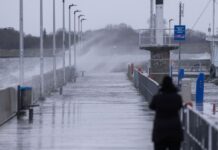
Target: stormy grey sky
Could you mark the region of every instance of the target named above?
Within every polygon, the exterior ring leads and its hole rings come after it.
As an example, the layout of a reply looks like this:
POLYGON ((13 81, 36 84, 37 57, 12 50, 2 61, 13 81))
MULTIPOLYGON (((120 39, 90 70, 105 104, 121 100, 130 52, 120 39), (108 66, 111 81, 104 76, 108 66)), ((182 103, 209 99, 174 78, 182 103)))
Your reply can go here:
MULTIPOLYGON (((70 3, 74 3, 78 5, 77 9, 81 9, 86 16, 88 20, 84 25, 84 30, 102 28, 109 24, 114 24, 125 23, 131 26, 135 29, 148 28, 148 22, 150 10, 150 0, 66 0, 66 6, 70 4, 70 3)), ((19 26, 19 0, 0 0, 1 3, 0 8, 0 28, 5 27, 13 27, 18 30, 19 26)), ((29 33, 35 35, 39 35, 39 0, 24 0, 24 29, 26 34, 29 33)), ((209 0, 182 0, 185 5, 185 15, 183 19, 183 24, 186 24, 188 28, 191 28, 208 2, 209 0)), ((164 11, 164 16, 166 20, 173 18, 174 20, 173 24, 178 24, 178 7, 180 0, 165 0, 164 11)), ((44 26, 48 33, 52 31, 52 0, 44 0, 44 26)), ((209 25, 212 21, 212 1, 209 6, 197 25, 196 25, 194 29, 206 32, 209 25)), ((56 0, 57 28, 62 28, 62 0, 56 0)), ((66 27, 68 30, 68 7, 66 7, 66 27)), ((218 5, 218 3, 216 3, 216 8, 218 5)))

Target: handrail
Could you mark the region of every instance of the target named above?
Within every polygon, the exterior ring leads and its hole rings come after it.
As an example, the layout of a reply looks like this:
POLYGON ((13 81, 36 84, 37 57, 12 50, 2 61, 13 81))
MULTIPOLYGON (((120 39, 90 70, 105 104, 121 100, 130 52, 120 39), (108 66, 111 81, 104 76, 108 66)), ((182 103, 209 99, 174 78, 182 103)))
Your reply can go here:
MULTIPOLYGON (((189 149, 198 150, 217 150, 218 146, 218 125, 204 116, 204 115, 195 110, 190 107, 185 107, 182 112, 181 114, 182 116, 182 120, 184 128, 185 136, 185 141, 183 146, 183 150, 191 150, 189 149)), ((135 69, 134 72, 134 79, 133 81, 136 86, 139 90, 145 97, 147 101, 150 101, 152 97, 157 91, 159 87, 158 83, 157 83, 148 77, 139 72, 135 69)))
POLYGON ((156 45, 156 43, 155 39, 158 38, 162 38, 163 40, 163 45, 178 45, 178 43, 176 43, 173 39, 174 37, 173 32, 174 34, 173 30, 175 29, 171 29, 167 28, 165 29, 142 29, 138 30, 139 36, 139 47, 144 46, 156 45), (157 31, 163 31, 163 36, 156 37, 155 32, 159 32, 157 31), (154 36, 151 36, 151 32, 152 34, 154 36))

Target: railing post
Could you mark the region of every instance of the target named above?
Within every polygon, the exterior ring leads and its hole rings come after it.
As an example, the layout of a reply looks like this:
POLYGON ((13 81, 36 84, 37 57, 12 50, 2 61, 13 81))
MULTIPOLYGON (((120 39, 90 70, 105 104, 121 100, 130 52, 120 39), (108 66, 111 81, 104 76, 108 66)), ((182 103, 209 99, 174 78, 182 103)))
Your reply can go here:
POLYGON ((139 44, 138 42, 140 48, 141 44, 141 31, 139 31, 139 44))
POLYGON ((181 119, 183 120, 184 132, 184 141, 182 149, 185 150, 189 150, 189 134, 188 136, 189 126, 188 128, 189 124, 188 126, 189 122, 189 117, 188 117, 189 115, 188 111, 189 111, 187 107, 185 109, 184 107, 182 114, 183 114, 181 119))
POLYGON ((208 135, 208 150, 212 150, 212 127, 213 126, 209 125, 209 129, 207 130, 209 130, 208 135))
POLYGON ((216 113, 216 104, 214 102, 213 107, 213 115, 217 114, 216 113))
POLYGON ((190 119, 190 115, 188 107, 186 110, 186 120, 187 118, 186 123, 186 130, 187 134, 191 133, 189 132, 190 126, 189 125, 190 119))

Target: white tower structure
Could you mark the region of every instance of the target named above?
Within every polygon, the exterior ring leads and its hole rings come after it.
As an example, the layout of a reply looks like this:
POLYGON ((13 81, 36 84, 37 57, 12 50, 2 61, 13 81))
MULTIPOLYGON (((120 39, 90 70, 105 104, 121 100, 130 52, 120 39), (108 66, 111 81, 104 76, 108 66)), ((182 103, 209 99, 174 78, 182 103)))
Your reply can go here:
POLYGON ((163 10, 163 0, 156 0, 156 33, 155 31, 156 43, 158 45, 163 45, 164 43, 164 35, 163 37, 164 33, 164 21, 163 17, 164 19, 163 10))
POLYGON ((154 27, 153 23, 154 25, 153 21, 154 17, 153 18, 154 12, 154 0, 150 0, 150 27, 151 31, 154 27))
POLYGON ((173 50, 178 49, 178 44, 173 44, 165 43, 164 40, 164 16, 163 12, 164 0, 157 0, 151 0, 151 18, 150 27, 151 35, 150 33, 151 43, 147 44, 148 43, 142 44, 143 40, 147 41, 142 38, 143 34, 140 37, 140 49, 150 51, 151 57, 150 62, 150 66, 149 75, 151 78, 159 83, 161 83, 163 78, 165 75, 169 75, 170 69, 169 64, 170 66, 170 51, 173 50), (156 5, 156 14, 152 14, 154 13, 154 1, 155 1, 156 5))
POLYGON ((155 24, 154 9, 154 0, 150 0, 150 32, 151 44, 154 44, 155 38, 154 40, 155 36, 155 24))

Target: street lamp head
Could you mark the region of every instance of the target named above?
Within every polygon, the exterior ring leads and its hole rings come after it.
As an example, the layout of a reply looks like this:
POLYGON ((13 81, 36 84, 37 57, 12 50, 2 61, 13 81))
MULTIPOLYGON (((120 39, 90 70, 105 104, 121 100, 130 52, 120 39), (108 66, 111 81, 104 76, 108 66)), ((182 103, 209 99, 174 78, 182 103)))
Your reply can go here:
POLYGON ((77 12, 81 12, 81 10, 75 10, 74 13, 75 15, 77 12))
POLYGON ((78 6, 74 4, 70 4, 72 5, 69 5, 69 9, 74 6, 78 6))
POLYGON ((170 18, 172 19, 169 19, 169 22, 173 21, 175 19, 170 18))
POLYGON ((78 16, 78 18, 84 17, 85 16, 81 14, 81 15, 78 16))
POLYGON ((82 18, 81 21, 82 23, 82 21, 86 21, 88 19, 82 18))

